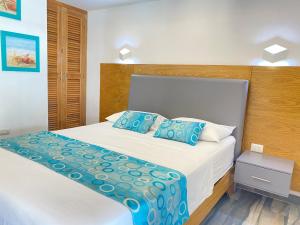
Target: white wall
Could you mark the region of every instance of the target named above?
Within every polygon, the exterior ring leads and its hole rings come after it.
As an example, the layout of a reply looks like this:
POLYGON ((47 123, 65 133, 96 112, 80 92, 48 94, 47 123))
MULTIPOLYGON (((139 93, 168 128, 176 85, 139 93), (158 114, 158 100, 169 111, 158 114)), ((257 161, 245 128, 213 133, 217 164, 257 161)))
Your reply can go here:
POLYGON ((0 30, 3 30, 33 35, 40 37, 40 53, 41 73, 13 72, 3 72, 0 66, 0 131, 4 129, 9 129, 12 135, 35 130, 47 129, 47 125, 48 117, 47 112, 48 108, 47 97, 47 0, 22 0, 22 20, 20 21, 2 17, 0 17, 0 30))
POLYGON ((300 65, 300 0, 184 0, 163 0, 152 2, 89 12, 88 41, 87 117, 87 123, 98 122, 99 98, 99 63, 105 63, 118 62, 118 51, 125 43, 132 47, 133 58, 127 62, 137 63, 145 63, 196 64, 224 64, 263 65, 267 64, 261 59, 264 48, 275 42, 284 45, 289 48, 289 60, 279 63, 279 65, 300 65))

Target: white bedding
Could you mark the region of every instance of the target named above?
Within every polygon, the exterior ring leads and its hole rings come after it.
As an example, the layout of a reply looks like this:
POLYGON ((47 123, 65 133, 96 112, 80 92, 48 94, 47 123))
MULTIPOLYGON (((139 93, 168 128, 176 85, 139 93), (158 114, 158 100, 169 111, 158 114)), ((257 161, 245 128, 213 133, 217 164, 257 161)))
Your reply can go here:
MULTIPOLYGON (((132 225, 131 212, 123 205, 85 187, 36 163, 0 148, 0 225, 107 225, 132 225)), ((145 135, 123 130, 112 128, 112 123, 107 122, 88 126, 58 131, 59 134, 103 147, 180 171, 187 177, 188 202, 190 215, 212 192, 215 182, 223 176, 233 164, 235 137, 228 137, 219 143, 207 142, 201 142, 195 147, 181 143, 152 137, 153 132, 145 135)))

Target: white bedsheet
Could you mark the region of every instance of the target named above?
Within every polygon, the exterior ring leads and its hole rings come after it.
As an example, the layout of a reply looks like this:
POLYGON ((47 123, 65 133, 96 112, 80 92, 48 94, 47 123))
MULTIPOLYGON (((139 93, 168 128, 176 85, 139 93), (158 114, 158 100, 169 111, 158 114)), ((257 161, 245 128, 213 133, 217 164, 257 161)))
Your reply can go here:
MULTIPOLYGON (((34 162, 0 148, 0 225, 115 225, 119 224, 126 225, 132 225, 131 212, 123 205, 83 186, 34 162)), ((232 136, 225 139, 220 143, 202 142, 194 147, 181 143, 152 137, 153 133, 145 135, 113 128, 110 122, 58 131, 59 134, 103 147, 180 171, 187 176, 188 203, 190 215, 212 192, 214 183, 223 176, 232 165, 235 140, 232 136)))

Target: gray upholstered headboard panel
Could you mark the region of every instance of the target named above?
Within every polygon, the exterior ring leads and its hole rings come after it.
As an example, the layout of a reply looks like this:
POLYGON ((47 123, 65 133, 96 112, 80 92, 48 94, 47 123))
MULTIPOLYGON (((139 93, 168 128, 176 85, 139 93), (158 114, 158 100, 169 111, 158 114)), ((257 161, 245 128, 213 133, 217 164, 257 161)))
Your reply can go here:
POLYGON ((168 118, 183 117, 187 117, 198 118, 221 124, 235 126, 237 127, 234 134, 237 141, 235 151, 235 158, 240 154, 242 142, 245 112, 246 108, 248 88, 248 80, 222 79, 191 78, 183 77, 167 77, 159 76, 137 75, 132 75, 129 99, 129 109, 142 111, 155 112, 160 114, 168 118))

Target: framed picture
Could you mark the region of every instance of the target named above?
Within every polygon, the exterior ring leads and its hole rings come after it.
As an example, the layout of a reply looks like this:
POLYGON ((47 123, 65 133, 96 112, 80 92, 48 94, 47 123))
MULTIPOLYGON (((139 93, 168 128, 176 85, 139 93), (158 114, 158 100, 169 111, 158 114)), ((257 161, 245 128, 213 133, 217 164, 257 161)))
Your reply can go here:
POLYGON ((39 37, 35 36, 27 35, 4 31, 1 31, 1 44, 2 66, 2 71, 12 71, 35 72, 40 72, 40 56, 39 41, 39 37))
POLYGON ((14 19, 21 20, 21 0, 0 0, 0 16, 2 16, 14 19))

